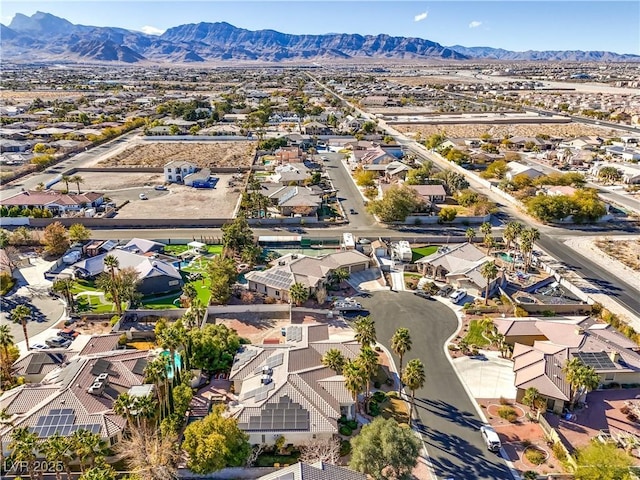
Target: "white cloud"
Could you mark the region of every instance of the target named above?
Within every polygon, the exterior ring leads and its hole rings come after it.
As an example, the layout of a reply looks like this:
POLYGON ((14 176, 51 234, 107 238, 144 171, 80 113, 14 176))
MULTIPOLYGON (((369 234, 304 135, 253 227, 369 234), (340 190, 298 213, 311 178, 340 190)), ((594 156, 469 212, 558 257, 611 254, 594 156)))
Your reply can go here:
POLYGON ((428 16, 428 11, 426 11, 415 16, 414 19, 415 22, 419 22, 426 19, 428 16))
POLYGON ((480 21, 473 21, 469 23, 469 28, 476 28, 482 25, 482 22, 480 21))
POLYGON ((151 26, 143 26, 142 28, 141 26, 141 31, 146 34, 153 35, 160 35, 165 32, 164 31, 164 30, 151 26))

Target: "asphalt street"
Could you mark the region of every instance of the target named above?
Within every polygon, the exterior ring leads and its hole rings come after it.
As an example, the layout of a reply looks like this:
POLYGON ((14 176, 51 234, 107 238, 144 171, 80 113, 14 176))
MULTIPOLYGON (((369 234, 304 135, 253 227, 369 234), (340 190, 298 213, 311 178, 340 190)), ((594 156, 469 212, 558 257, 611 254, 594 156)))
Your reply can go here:
POLYGON ((436 300, 426 300, 408 292, 376 292, 369 298, 363 298, 361 302, 369 311, 376 324, 377 340, 390 350, 390 339, 397 328, 402 327, 409 328, 414 348, 405 356, 404 363, 414 358, 419 358, 425 366, 426 380, 424 388, 416 392, 416 410, 425 428, 422 436, 438 479, 473 480, 505 480, 513 478, 501 457, 487 450, 479 431, 482 422, 464 388, 447 357, 444 348, 445 342, 457 329, 457 317, 448 306, 436 300))

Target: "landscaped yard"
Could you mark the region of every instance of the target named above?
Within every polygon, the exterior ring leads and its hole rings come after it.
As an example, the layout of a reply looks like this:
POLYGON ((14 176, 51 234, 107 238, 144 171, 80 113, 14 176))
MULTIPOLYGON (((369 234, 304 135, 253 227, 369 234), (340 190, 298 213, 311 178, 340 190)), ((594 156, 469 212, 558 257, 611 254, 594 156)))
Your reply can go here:
POLYGON ((483 327, 478 320, 471 320, 469 326, 469 330, 464 338, 468 343, 470 345, 475 345, 479 347, 483 347, 488 345, 489 341, 482 335, 483 331, 483 327))
POLYGON ((434 245, 430 245, 432 246, 427 246, 415 248, 412 248, 412 262, 418 260, 423 257, 430 255, 436 252, 439 247, 434 245))
POLYGON ((261 467, 273 467, 275 463, 281 466, 287 465, 291 465, 297 463, 300 456, 300 452, 295 452, 291 455, 264 454, 262 454, 258 457, 256 462, 256 466, 261 467))
POLYGON ((382 405, 381 414, 385 419, 393 418, 400 424, 404 423, 407 424, 409 423, 408 418, 408 412, 407 407, 405 402, 399 398, 389 397, 386 402, 382 405))
MULTIPOLYGON (((177 256, 186 251, 191 249, 186 245, 174 244, 176 245, 165 245, 163 253, 173 256, 177 256)), ((212 255, 221 254, 223 249, 223 245, 206 245, 207 253, 212 255)))

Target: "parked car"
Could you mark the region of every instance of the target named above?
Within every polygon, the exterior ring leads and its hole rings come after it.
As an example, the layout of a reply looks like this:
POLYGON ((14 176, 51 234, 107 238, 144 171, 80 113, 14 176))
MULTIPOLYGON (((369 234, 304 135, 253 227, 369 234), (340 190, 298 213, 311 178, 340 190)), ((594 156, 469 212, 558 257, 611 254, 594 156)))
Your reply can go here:
POLYGON ((153 188, 156 190, 161 191, 166 191, 167 189, 167 187, 163 185, 157 185, 153 188))
POLYGON ((143 200, 147 200, 148 198, 145 193, 140 193, 139 196, 140 199, 143 200))
POLYGON ((487 447, 491 451, 496 452, 500 450, 501 446, 501 442, 499 437, 495 430, 489 425, 484 425, 480 427, 480 431, 483 439, 487 447))
POLYGON ((320 157, 322 161, 327 161, 329 160, 328 157, 324 156, 322 156, 320 157))
POLYGON ((69 328, 64 328, 66 329, 61 330, 56 334, 59 336, 70 340, 74 340, 78 335, 79 337, 80 333, 74 330, 69 328))
POLYGON ((356 210, 353 208, 350 209, 350 214, 354 215, 357 214, 356 210))
POLYGON ((466 297, 467 293, 465 290, 456 290, 450 294, 449 298, 452 302, 452 303, 456 304, 463 300, 466 297))
POLYGON ((432 296, 427 292, 423 290, 419 289, 413 292, 417 296, 427 299, 432 299, 432 296))
POLYGON ((30 345, 30 349, 33 350, 44 350, 49 349, 49 346, 39 343, 34 344, 30 345))
POLYGON ((72 342, 70 339, 64 337, 56 336, 57 337, 52 337, 46 340, 45 339, 45 344, 51 348, 65 348, 69 346, 72 342))
POLYGON ((445 285, 438 291, 438 295, 442 297, 446 297, 455 289, 450 285, 445 285))

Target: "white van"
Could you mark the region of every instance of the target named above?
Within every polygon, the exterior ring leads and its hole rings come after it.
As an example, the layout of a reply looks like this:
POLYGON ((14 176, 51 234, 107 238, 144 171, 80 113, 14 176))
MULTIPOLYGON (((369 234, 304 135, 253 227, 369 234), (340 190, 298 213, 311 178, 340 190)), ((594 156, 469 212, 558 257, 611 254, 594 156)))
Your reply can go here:
POLYGON ((466 297, 467 294, 465 290, 456 290, 450 294, 449 299, 450 299, 452 303, 456 304, 466 297))
POLYGON ((487 425, 483 425, 480 429, 482 437, 487 447, 491 451, 496 452, 500 450, 501 446, 501 442, 499 437, 495 430, 491 426, 487 425))

